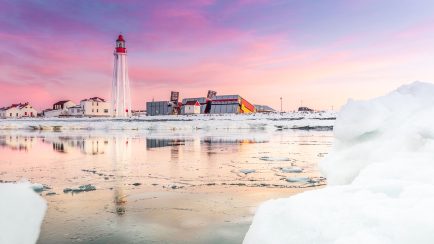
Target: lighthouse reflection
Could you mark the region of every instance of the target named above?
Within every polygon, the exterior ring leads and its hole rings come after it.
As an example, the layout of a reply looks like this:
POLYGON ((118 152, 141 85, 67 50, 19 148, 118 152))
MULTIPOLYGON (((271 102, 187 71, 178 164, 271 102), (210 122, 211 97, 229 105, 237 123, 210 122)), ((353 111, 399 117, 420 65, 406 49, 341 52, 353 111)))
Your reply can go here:
POLYGON ((114 198, 115 210, 116 214, 120 215, 124 215, 126 211, 127 197, 125 193, 123 187, 124 183, 122 179, 127 175, 125 171, 125 166, 130 162, 132 150, 130 144, 131 138, 126 137, 122 136, 112 137, 111 143, 111 147, 110 156, 112 164, 112 168, 115 176, 114 187, 114 198))

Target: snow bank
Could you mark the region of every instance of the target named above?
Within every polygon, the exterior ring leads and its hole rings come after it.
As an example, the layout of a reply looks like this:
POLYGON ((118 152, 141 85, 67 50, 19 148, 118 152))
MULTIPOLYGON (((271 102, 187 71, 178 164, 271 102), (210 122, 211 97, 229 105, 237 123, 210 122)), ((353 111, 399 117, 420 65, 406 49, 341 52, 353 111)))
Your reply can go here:
POLYGON ((334 128, 335 142, 333 150, 320 165, 323 174, 327 177, 329 184, 326 188, 302 193, 286 199, 271 200, 260 206, 243 243, 293 243, 302 244, 319 243, 326 244, 357 243, 380 243, 384 244, 415 243, 434 243, 434 214, 432 210, 434 203, 434 84, 416 82, 410 85, 403 86, 388 95, 367 101, 350 101, 340 111, 334 128))
POLYGON ((47 207, 45 202, 38 194, 33 191, 31 183, 26 183, 14 184, 8 183, 6 184, 0 184, 0 243, 15 243, 19 244, 36 243, 38 238, 42 221, 47 207))
POLYGON ((230 130, 263 130, 304 129, 327 129, 332 127, 335 121, 335 113, 331 112, 321 112, 311 113, 291 112, 293 113, 249 114, 200 115, 187 115, 157 116, 139 117, 128 119, 96 118, 43 118, 9 119, 0 119, 0 130, 32 129, 35 130, 60 131, 71 130, 109 130, 113 131, 117 130, 154 131, 192 131, 203 130, 207 131, 230 130))

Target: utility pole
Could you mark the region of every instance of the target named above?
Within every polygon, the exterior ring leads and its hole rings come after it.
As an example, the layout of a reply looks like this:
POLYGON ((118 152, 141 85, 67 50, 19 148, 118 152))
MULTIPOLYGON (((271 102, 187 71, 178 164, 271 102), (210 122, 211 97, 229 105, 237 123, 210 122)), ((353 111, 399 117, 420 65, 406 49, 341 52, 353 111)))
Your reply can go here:
POLYGON ((280 97, 280 104, 281 102, 280 106, 281 104, 280 109, 281 114, 283 112, 282 99, 284 98, 280 97))

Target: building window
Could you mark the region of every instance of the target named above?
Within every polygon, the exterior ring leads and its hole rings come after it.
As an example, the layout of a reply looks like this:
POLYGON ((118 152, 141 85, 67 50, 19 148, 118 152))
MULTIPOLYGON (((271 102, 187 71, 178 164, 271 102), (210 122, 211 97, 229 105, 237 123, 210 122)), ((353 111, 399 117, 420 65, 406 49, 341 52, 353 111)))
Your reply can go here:
POLYGON ((94 106, 94 102, 92 102, 92 106, 94 106))
POLYGON ((27 112, 25 112, 25 116, 27 116, 27 112))
POLYGON ((97 107, 99 105, 98 101, 97 103, 97 107))
POLYGON ((92 114, 94 111, 94 109, 92 109, 92 114))
POLYGON ((108 109, 104 109, 104 113, 108 113, 108 109))
POLYGON ((12 117, 12 113, 10 113, 10 117, 12 117))
POLYGON ((18 113, 16 113, 16 117, 18 117, 18 113))
POLYGON ((99 111, 97 108, 96 112, 98 113, 99 111))

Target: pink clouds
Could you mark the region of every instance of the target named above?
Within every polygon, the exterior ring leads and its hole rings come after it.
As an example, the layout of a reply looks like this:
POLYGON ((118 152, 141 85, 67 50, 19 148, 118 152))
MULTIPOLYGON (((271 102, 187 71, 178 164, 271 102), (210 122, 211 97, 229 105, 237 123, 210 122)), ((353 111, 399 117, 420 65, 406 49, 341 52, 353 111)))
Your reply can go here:
MULTIPOLYGON (((72 99, 76 101, 89 96, 102 96, 108 99, 113 63, 113 44, 116 34, 123 32, 126 36, 129 55, 130 75, 133 87, 133 101, 136 108, 143 108, 147 99, 166 99, 171 90, 180 90, 182 96, 195 96, 204 95, 207 89, 215 89, 222 93, 239 93, 254 102, 277 106, 279 102, 276 97, 284 96, 293 98, 291 108, 298 105, 299 97, 309 98, 317 108, 326 107, 332 102, 338 107, 353 91, 345 84, 359 78, 361 73, 369 73, 370 77, 380 80, 399 66, 404 66, 413 59, 423 64, 412 68, 429 67, 430 59, 422 58, 424 51, 429 57, 434 51, 427 43, 434 41, 432 20, 416 21, 408 27, 392 23, 392 27, 375 32, 370 28, 357 29, 358 5, 367 11, 374 4, 358 1, 342 4, 331 2, 325 5, 319 2, 310 3, 261 0, 220 1, 208 0, 188 1, 126 1, 24 2, 6 1, 0 13, 0 88, 12 93, 20 93, 16 101, 10 101, 14 96, 0 97, 0 104, 29 100, 42 108, 47 107, 57 99, 72 99), (324 86, 340 89, 337 84, 345 89, 339 97, 335 92, 325 91, 324 86), (308 12, 325 9, 331 11, 338 9, 339 13, 326 11, 308 12), (332 93, 338 98, 328 99, 327 93, 332 93)), ((434 77, 434 73, 424 71, 423 77, 434 77)), ((403 74, 403 68, 396 72, 403 74)))

